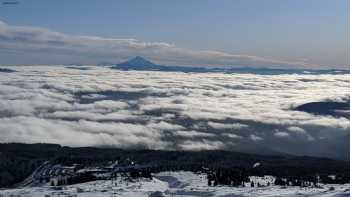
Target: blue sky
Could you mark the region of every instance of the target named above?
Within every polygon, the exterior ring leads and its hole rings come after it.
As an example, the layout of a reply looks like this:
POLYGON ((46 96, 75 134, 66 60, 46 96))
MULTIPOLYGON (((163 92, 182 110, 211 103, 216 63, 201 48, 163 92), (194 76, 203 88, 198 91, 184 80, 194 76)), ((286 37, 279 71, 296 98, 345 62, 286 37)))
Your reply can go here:
MULTIPOLYGON (((48 0, 20 0, 18 5, 0 5, 0 20, 8 26, 17 26, 38 27, 73 36, 96 36, 106 38, 132 38, 144 42, 162 42, 173 44, 177 47, 193 50, 213 50, 236 55, 247 55, 285 62, 305 62, 309 64, 333 67, 347 67, 350 60, 349 56, 350 48, 350 28, 349 24, 350 18, 350 1, 344 0, 246 0, 220 0, 216 1, 194 0, 171 1, 153 0, 142 1, 130 0, 126 1, 108 0, 101 1, 93 0, 77 0, 73 1, 65 0, 56 1, 48 0)), ((22 57, 21 63, 26 61, 35 63, 35 54, 25 53, 22 57)), ((95 61, 71 57, 69 61, 93 63, 95 61)), ((10 58, 15 58, 14 54, 1 62, 5 64, 17 63, 10 58)), ((59 57, 52 57, 52 62, 48 59, 42 63, 59 63, 59 57)), ((157 58, 161 63, 165 58, 157 58)), ((187 62, 189 65, 197 60, 187 62)), ((1 59, 5 56, 0 54, 1 59)), ((127 57, 125 55, 119 59, 127 57)), ((178 60, 173 60, 174 64, 178 60)))

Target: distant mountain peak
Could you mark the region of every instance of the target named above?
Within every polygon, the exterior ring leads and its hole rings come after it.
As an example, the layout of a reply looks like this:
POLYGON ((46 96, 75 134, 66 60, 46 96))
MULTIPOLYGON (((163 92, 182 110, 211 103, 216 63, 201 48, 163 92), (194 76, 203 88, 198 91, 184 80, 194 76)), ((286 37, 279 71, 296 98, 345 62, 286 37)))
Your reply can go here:
POLYGON ((135 57, 125 62, 118 64, 118 66, 125 66, 142 67, 151 67, 157 65, 153 63, 152 62, 142 57, 138 56, 135 57))
POLYGON ((133 58, 128 61, 138 61, 149 62, 151 62, 146 59, 140 56, 137 56, 133 58))

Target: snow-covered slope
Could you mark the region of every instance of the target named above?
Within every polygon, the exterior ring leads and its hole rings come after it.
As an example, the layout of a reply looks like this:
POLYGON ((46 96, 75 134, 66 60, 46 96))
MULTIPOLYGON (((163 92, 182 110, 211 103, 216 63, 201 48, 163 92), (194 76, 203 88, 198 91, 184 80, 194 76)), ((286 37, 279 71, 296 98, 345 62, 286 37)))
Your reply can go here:
MULTIPOLYGON (((350 196, 350 184, 342 185, 324 185, 320 188, 281 187, 272 185, 267 187, 250 187, 250 183, 245 187, 228 187, 224 186, 212 187, 207 187, 207 182, 206 175, 202 174, 195 174, 191 172, 161 172, 163 173, 156 174, 154 180, 145 179, 141 179, 137 181, 126 181, 120 179, 116 181, 98 181, 62 187, 63 188, 57 188, 48 186, 28 188, 4 190, 0 190, 0 196, 30 196, 34 197, 45 196, 74 196, 91 197, 114 196, 138 197, 145 196, 149 196, 153 197, 160 196, 211 196, 215 197, 240 196, 263 196, 267 197, 278 196, 321 196, 325 197, 334 196, 350 196)), ((267 180, 271 180, 272 177, 251 177, 251 180, 262 183, 267 180)))

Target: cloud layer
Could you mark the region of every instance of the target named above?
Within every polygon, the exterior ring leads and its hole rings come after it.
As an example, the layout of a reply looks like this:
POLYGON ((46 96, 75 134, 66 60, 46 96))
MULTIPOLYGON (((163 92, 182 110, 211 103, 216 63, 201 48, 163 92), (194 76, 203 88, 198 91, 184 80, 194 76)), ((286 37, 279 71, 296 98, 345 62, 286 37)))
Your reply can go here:
POLYGON ((344 100, 350 96, 350 75, 269 75, 206 73, 187 73, 123 71, 101 67, 87 67, 83 70, 60 66, 19 66, 11 67, 19 72, 0 74, 0 142, 46 142, 74 146, 111 146, 125 148, 135 148, 196 150, 207 149, 220 149, 255 152, 284 152, 297 154, 320 155, 326 153, 337 155, 328 146, 330 142, 350 135, 350 119, 328 116, 318 116, 290 109, 296 106, 310 102, 328 100, 344 100))
POLYGON ((312 67, 317 65, 309 64, 297 61, 284 61, 242 54, 232 54, 218 51, 206 50, 194 50, 182 48, 169 43, 159 42, 146 42, 133 39, 125 39, 107 38, 91 36, 73 36, 58 32, 56 32, 43 28, 23 26, 13 26, 0 21, 0 38, 1 64, 26 64, 72 64, 76 63, 93 64, 109 62, 116 63, 134 56, 143 56, 149 58, 157 63, 173 65, 194 66, 253 66, 257 67, 261 66, 266 67, 312 67))

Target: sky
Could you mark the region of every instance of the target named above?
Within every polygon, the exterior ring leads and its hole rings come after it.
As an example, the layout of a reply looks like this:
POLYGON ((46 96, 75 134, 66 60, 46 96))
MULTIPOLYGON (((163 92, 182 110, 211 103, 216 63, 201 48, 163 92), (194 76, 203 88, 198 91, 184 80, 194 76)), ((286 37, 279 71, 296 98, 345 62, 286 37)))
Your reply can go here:
POLYGON ((348 55, 350 51, 350 28, 348 24, 350 17, 348 10, 350 2, 346 0, 283 0, 229 0, 209 1, 201 0, 163 1, 159 0, 139 1, 134 0, 124 1, 63 0, 57 1, 34 0, 19 0, 17 5, 0 4, 0 64, 6 65, 27 64, 56 64, 79 63, 95 64, 101 62, 118 62, 137 55, 142 55, 158 63, 186 65, 217 65, 291 67, 314 67, 348 68, 350 59, 348 55), (52 46, 56 39, 63 39, 64 36, 64 46, 52 46), (83 49, 73 46, 75 42, 84 43, 83 49), (120 39, 127 39, 129 43, 120 44, 120 39), (55 32, 59 32, 62 37, 51 36, 55 32), (42 43, 43 39, 39 36, 43 36, 50 42, 42 43), (100 50, 110 48, 109 52, 100 50), (110 39, 119 39, 117 43, 110 39), (148 52, 151 45, 152 51, 148 52))

